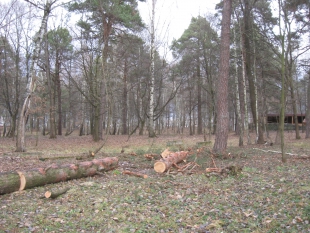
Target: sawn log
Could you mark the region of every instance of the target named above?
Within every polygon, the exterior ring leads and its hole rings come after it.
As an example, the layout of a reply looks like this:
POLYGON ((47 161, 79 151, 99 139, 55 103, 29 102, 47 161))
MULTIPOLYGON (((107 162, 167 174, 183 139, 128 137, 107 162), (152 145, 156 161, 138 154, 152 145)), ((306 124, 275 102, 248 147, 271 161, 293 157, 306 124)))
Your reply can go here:
POLYGON ((187 151, 182 151, 178 152, 173 152, 169 154, 166 158, 163 158, 155 163, 154 166, 154 170, 159 173, 163 173, 169 169, 173 164, 176 164, 185 160, 189 152, 187 151))
POLYGON ((93 176, 98 172, 103 172, 111 170, 118 166, 118 158, 114 157, 108 157, 103 159, 95 159, 91 161, 84 161, 79 163, 73 164, 59 165, 53 164, 45 168, 40 168, 24 171, 18 171, 12 172, 0 173, 0 195, 16 191, 20 191, 26 189, 41 186, 47 184, 53 183, 86 177, 93 176))

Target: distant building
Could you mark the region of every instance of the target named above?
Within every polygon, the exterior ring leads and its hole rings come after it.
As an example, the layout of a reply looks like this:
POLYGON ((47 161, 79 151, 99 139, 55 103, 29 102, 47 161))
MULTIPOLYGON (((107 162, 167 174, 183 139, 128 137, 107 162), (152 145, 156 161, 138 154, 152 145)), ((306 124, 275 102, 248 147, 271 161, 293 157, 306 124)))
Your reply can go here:
MULTIPOLYGON (((280 114, 267 114, 267 123, 279 123, 280 116, 278 115, 280 114)), ((285 114, 285 116, 284 123, 291 124, 295 124, 294 119, 294 114, 285 114)), ((297 114, 297 116, 298 124, 302 124, 305 123, 305 114, 297 114)))

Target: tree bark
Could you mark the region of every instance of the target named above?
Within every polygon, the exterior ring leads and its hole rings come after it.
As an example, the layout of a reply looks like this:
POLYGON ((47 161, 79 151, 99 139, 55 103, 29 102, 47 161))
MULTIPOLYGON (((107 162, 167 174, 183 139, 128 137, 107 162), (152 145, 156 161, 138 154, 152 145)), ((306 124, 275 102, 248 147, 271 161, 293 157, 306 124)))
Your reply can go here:
POLYGON ((0 173, 0 195, 16 191, 20 191, 26 189, 40 186, 52 183, 56 183, 73 179, 78 179, 83 177, 94 176, 98 172, 103 172, 111 170, 118 166, 118 158, 114 157, 109 157, 102 159, 95 159, 91 161, 85 161, 75 164, 69 164, 60 166, 53 164, 45 168, 39 168, 31 170, 4 173, 0 173))
POLYGON ((229 69, 230 47, 230 28, 231 16, 232 0, 224 0, 223 16, 222 21, 220 53, 220 58, 219 77, 217 85, 217 123, 215 139, 215 143, 213 149, 215 153, 223 154, 226 150, 227 146, 229 123, 228 100, 228 87, 229 69))

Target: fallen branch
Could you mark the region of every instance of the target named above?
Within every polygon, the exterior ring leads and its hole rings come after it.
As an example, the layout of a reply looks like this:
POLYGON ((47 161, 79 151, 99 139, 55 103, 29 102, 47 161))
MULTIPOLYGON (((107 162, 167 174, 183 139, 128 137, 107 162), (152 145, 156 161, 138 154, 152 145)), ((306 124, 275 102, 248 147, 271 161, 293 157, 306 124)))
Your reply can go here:
POLYGON ((211 152, 211 157, 214 167, 217 168, 216 164, 214 160, 213 154, 211 152))
POLYGON ((145 174, 140 173, 136 172, 128 171, 129 170, 125 170, 121 173, 124 174, 134 176, 144 178, 145 179, 149 177, 145 174))
POLYGON ((156 154, 144 154, 144 157, 149 160, 161 159, 160 158, 162 157, 160 155, 156 154))
POLYGON ((35 187, 41 186, 47 184, 53 183, 86 177, 93 176, 97 174, 97 172, 103 172, 111 170, 118 166, 118 158, 114 157, 108 157, 103 159, 95 159, 91 161, 84 161, 79 163, 73 164, 68 164, 60 166, 55 164, 52 164, 45 168, 39 168, 31 170, 10 172, 4 173, 0 173, 0 195, 3 194, 35 187))
POLYGON ((220 168, 206 168, 206 172, 209 173, 213 172, 220 173, 222 172, 222 169, 220 168))
MULTIPOLYGON (((281 154, 283 152, 279 151, 265 150, 257 148, 252 148, 258 150, 265 152, 268 152, 281 154)), ((289 153, 285 153, 285 154, 295 156, 300 156, 297 154, 289 153)))
POLYGON ((199 166, 196 162, 190 162, 181 167, 176 164, 173 164, 173 166, 175 166, 178 170, 178 172, 185 172, 187 169, 189 173, 190 172, 196 167, 199 166))
POLYGON ((104 141, 94 152, 90 151, 89 150, 89 155, 93 156, 94 157, 104 146, 108 139, 108 135, 107 135, 104 141))
POLYGON ((310 159, 310 156, 305 155, 301 155, 299 156, 294 158, 297 159, 310 159))
POLYGON ((206 168, 206 172, 208 173, 212 173, 212 172, 216 173, 227 174, 234 175, 234 176, 240 173, 241 173, 242 169, 242 166, 232 165, 230 166, 228 166, 224 168, 206 168))

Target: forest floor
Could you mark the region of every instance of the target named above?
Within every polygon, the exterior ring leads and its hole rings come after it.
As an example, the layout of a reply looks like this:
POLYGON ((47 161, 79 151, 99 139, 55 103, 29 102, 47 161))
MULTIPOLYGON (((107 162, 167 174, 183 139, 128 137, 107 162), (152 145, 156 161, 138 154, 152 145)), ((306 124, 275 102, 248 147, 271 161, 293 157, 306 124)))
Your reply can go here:
MULTIPOLYGON (((284 165, 281 161, 280 147, 276 145, 249 145, 238 148, 238 136, 229 134, 228 149, 230 156, 211 157, 211 151, 214 140, 213 136, 203 148, 196 143, 204 141, 202 136, 163 135, 151 140, 145 136, 133 136, 127 141, 127 136, 109 136, 102 150, 95 155, 96 159, 109 156, 118 157, 119 165, 117 169, 91 177, 37 187, 0 196, 0 232, 161 232, 306 232, 310 232, 310 160, 305 157, 310 155, 310 139, 295 140, 294 132, 288 132, 285 136, 288 161, 284 165), (183 167, 191 162, 191 165, 181 171, 174 167, 161 175, 153 170, 154 160, 147 160, 143 154, 159 154, 167 148, 167 144, 173 144, 169 149, 174 151, 192 149, 189 158, 178 166, 183 167), (242 172, 237 174, 206 173, 205 169, 215 165, 219 168, 230 166, 242 166, 242 172), (47 190, 59 190, 66 187, 70 190, 55 199, 42 198, 47 190), (121 174, 124 169, 149 175, 147 179, 121 174)), ((54 140, 41 136, 37 142, 34 134, 26 137, 27 153, 15 153, 15 140, 0 137, 0 172, 18 171, 48 166, 53 163, 68 164, 76 162, 76 157, 99 148, 103 142, 93 142, 90 136, 59 136, 54 140)), ((273 140, 276 134, 270 133, 273 140)))

